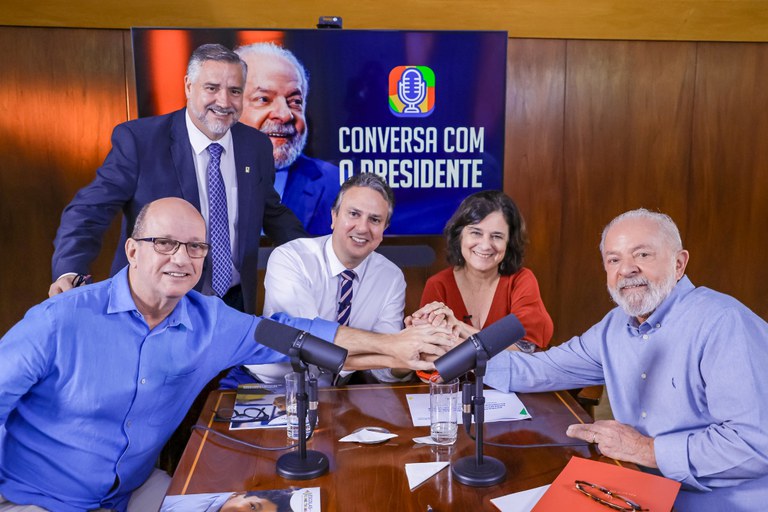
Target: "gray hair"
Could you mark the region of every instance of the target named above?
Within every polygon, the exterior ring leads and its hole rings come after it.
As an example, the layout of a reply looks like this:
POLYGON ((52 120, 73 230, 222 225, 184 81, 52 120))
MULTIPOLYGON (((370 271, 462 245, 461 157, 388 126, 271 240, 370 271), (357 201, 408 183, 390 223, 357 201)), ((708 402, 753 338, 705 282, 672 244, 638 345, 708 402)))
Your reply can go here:
POLYGON ((606 236, 608 231, 615 225, 623 220, 634 219, 644 219, 652 221, 656 223, 662 236, 664 237, 671 248, 675 251, 681 251, 683 248, 681 237, 678 229, 675 223, 669 215, 658 212, 653 212, 644 208, 640 208, 634 210, 628 211, 614 218, 604 229, 602 233, 599 249, 601 254, 603 253, 606 236))
POLYGON ((193 51, 188 64, 186 74, 190 81, 194 81, 197 77, 203 63, 207 61, 213 61, 234 64, 238 64, 242 67, 243 75, 243 80, 245 80, 247 75, 247 64, 233 51, 220 44, 203 44, 193 51))
POLYGON ((239 55, 243 59, 249 55, 267 55, 280 57, 290 62, 296 70, 300 80, 299 88, 305 101, 308 94, 309 84, 307 72, 304 67, 292 52, 282 47, 270 42, 265 42, 261 43, 254 43, 249 45, 237 47, 234 52, 239 55))
POLYGON ((383 178, 376 174, 372 173, 360 173, 352 176, 345 181, 341 186, 333 205, 332 210, 338 215, 343 196, 346 191, 353 187, 367 187, 381 194, 388 204, 388 213, 385 225, 388 226, 393 215, 394 201, 394 195, 392 190, 383 178))
POLYGON ((143 237, 147 214, 153 202, 151 202, 144 205, 141 209, 136 218, 131 235, 131 238, 135 239, 143 237))

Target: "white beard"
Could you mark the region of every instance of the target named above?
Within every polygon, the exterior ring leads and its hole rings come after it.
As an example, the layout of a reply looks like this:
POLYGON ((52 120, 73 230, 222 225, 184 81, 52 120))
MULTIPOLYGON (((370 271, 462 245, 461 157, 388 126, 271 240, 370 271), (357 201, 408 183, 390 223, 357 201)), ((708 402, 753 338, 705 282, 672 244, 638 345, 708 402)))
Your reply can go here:
POLYGON ((283 124, 272 121, 265 121, 259 129, 266 134, 279 134, 288 136, 285 143, 278 146, 273 149, 273 156, 276 170, 284 169, 293 164, 302 153, 307 141, 307 135, 308 131, 305 126, 303 133, 299 133, 293 124, 283 124))
POLYGON ((671 272, 659 283, 650 283, 647 278, 643 277, 628 278, 619 280, 615 288, 608 287, 608 290, 614 302, 624 310, 629 316, 646 318, 655 311, 671 292, 676 283, 674 267, 671 272), (622 295, 621 289, 627 286, 632 286, 634 285, 646 285, 646 289, 628 290, 622 295))

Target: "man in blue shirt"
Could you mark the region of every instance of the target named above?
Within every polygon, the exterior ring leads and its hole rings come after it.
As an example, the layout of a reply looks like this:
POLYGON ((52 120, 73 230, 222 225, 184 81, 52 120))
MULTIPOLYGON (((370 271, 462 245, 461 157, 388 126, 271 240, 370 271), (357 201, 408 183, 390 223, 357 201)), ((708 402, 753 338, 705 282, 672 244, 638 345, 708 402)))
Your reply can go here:
POLYGON ((605 228, 600 246, 610 294, 618 306, 585 333, 547 351, 531 355, 504 351, 489 361, 485 383, 500 390, 524 392, 566 389, 605 383, 615 420, 570 426, 567 435, 596 444, 604 455, 638 464, 684 484, 674 507, 679 511, 760 511, 768 501, 768 396, 768 324, 735 299, 706 288, 694 286, 684 274, 689 255, 683 248, 678 229, 668 216, 642 209, 623 213, 605 228))
MULTIPOLYGON (((221 300, 191 290, 198 281, 208 249, 204 219, 192 205, 179 198, 165 198, 149 204, 138 216, 133 234, 125 243, 128 266, 106 281, 74 289, 35 306, 0 341, 0 427, 5 427, 0 446, 0 511, 13 510, 14 505, 34 505, 59 512, 78 512, 98 509, 125 511, 133 492, 148 480, 159 452, 205 384, 225 368, 246 362, 278 362, 287 358, 253 341, 254 330, 260 319, 229 308, 221 300)), ((422 353, 440 354, 444 341, 439 330, 415 332, 412 338, 386 354, 371 349, 385 344, 373 334, 338 327, 337 323, 277 316, 278 320, 349 349, 349 368, 395 364, 432 365, 420 360, 422 353)), ((161 488, 151 505, 136 505, 128 510, 145 511, 159 508, 165 490, 161 488)))

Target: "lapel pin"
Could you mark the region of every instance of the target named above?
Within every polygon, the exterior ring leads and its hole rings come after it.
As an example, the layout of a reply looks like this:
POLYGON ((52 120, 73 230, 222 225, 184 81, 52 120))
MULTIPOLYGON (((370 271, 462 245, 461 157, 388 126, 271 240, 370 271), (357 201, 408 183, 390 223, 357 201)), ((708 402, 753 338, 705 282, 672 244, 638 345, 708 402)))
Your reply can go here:
POLYGON ((250 173, 250 168, 251 167, 247 166, 245 168, 245 173, 248 174, 250 173))

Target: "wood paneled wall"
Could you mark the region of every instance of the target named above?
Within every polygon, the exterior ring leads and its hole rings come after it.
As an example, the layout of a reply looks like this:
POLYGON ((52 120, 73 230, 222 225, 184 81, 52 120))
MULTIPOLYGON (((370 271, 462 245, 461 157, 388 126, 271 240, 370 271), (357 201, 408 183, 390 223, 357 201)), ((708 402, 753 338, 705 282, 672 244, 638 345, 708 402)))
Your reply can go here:
POLYGON ((390 0, 386 2, 337 0, 294 0, 283 8, 265 8, 253 2, 212 2, 208 0, 123 0, 119 2, 105 2, 101 0, 37 0, 6 2, 0 10, 0 25, 99 28, 129 28, 133 26, 303 28, 314 28, 320 15, 342 16, 345 29, 464 30, 505 30, 514 38, 537 38, 724 41, 768 41, 768 3, 762 0, 592 0, 579 2, 571 0, 410 0, 390 0))
MULTIPOLYGON (((691 257, 688 273, 695 282, 736 296, 763 317, 768 319, 767 269, 763 262, 768 243, 763 235, 768 217, 768 73, 768 44, 524 39, 510 39, 508 57, 505 190, 517 201, 527 221, 531 242, 526 263, 537 274, 546 304, 555 321, 558 342, 590 326, 611 307, 597 248, 602 227, 617 213, 640 206, 665 211, 676 219, 691 257)), ((3 73, 0 106, 0 226, 5 256, 0 277, 0 333, 5 332, 27 309, 47 297, 52 243, 61 211, 78 189, 90 180, 109 149, 112 126, 134 116, 131 54, 127 30, 0 28, 0 69, 3 73)), ((408 270, 407 310, 416 308, 426 277, 443 267, 443 240, 433 237, 415 240, 433 246, 439 257, 433 268, 408 270)), ((93 271, 98 278, 105 278, 117 238, 113 230, 93 271)), ((414 239, 389 239, 388 244, 414 243, 414 239)))

